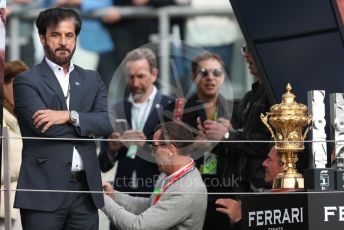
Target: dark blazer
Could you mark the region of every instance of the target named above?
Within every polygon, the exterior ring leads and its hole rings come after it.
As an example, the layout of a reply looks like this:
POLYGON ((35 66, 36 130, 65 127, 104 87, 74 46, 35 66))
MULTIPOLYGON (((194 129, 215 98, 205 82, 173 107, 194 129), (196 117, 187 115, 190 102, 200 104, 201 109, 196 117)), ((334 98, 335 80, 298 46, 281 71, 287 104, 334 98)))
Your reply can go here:
MULTIPOLYGON (((80 126, 77 128, 70 124, 56 125, 52 126, 44 133, 33 125, 32 115, 39 109, 67 110, 67 108, 62 89, 52 70, 45 60, 40 64, 36 65, 30 70, 20 74, 15 78, 14 85, 15 112, 17 116, 21 132, 23 137, 62 138, 88 138, 92 136, 108 136, 112 132, 107 109, 107 94, 106 89, 99 75, 95 71, 85 70, 76 65, 70 76, 70 109, 79 112, 80 126)), ((102 191, 100 172, 96 154, 96 147, 94 141, 38 140, 31 140, 23 139, 22 161, 17 189, 69 190, 73 147, 74 145, 83 159, 88 185, 91 191, 102 191)), ((47 211, 53 211, 59 208, 67 193, 37 192, 16 192, 14 207, 19 208, 47 211)), ((102 194, 91 194, 94 203, 97 208, 104 206, 102 194)))
MULTIPOLYGON (((154 187, 155 181, 160 173, 154 159, 149 152, 141 148, 134 159, 131 159, 126 156, 127 151, 126 147, 122 147, 114 160, 110 160, 107 155, 108 147, 106 141, 102 145, 102 150, 99 156, 100 167, 103 172, 110 170, 114 165, 115 161, 118 161, 118 166, 113 188, 120 191, 135 192, 152 192, 154 187), (138 180, 137 188, 132 188, 132 175, 134 170, 135 170, 138 180)), ((169 112, 164 109, 171 106, 170 105, 174 103, 173 99, 167 96, 163 95, 158 91, 154 99, 152 107, 147 120, 144 126, 143 131, 149 141, 153 136, 155 127, 163 121, 169 119, 166 117, 171 117, 169 112)), ((114 115, 113 119, 126 119, 131 130, 131 110, 132 104, 126 99, 112 106, 112 108, 114 115)))

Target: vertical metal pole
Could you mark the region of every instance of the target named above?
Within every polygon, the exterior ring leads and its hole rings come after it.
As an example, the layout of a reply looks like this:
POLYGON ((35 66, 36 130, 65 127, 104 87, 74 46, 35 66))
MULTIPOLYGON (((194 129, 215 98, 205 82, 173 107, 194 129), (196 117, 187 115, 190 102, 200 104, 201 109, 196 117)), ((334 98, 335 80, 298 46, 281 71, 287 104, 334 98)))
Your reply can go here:
POLYGON ((5 188, 4 194, 4 198, 5 218, 5 230, 11 230, 11 207, 10 203, 11 193, 10 182, 11 184, 10 177, 10 162, 9 151, 10 147, 9 140, 9 132, 8 127, 3 127, 2 131, 3 139, 3 149, 2 156, 3 154, 4 178, 4 190, 5 188))
MULTIPOLYGON (((169 63, 170 49, 169 45, 170 41, 169 36, 170 25, 169 24, 170 18, 169 14, 165 11, 160 9, 158 14, 159 24, 160 46, 159 52, 160 64, 160 77, 162 82, 164 82, 164 85, 171 85, 169 84, 168 84, 170 80, 170 72, 169 63)), ((169 86, 168 88, 163 87, 162 92, 164 94, 170 95, 170 90, 169 86)))
POLYGON ((19 24, 20 22, 18 17, 17 16, 13 16, 12 18, 11 16, 9 23, 9 28, 8 26, 10 32, 9 35, 9 44, 10 50, 9 55, 10 61, 13 60, 19 60, 20 58, 20 33, 19 24))

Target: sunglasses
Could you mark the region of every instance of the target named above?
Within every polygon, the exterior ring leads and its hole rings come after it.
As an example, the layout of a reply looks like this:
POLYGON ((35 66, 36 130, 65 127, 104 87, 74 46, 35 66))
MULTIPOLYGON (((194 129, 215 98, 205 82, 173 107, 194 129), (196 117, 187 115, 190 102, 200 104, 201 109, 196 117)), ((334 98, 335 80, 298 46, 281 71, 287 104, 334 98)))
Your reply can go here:
POLYGON ((168 143, 158 143, 160 144, 150 143, 152 144, 148 144, 149 148, 151 153, 155 153, 158 147, 161 146, 165 146, 170 144, 168 143))
POLYGON ((206 77, 210 75, 211 72, 213 76, 219 78, 217 77, 221 77, 223 75, 223 71, 220 69, 204 69, 206 68, 199 70, 197 74, 199 76, 202 78, 206 77))

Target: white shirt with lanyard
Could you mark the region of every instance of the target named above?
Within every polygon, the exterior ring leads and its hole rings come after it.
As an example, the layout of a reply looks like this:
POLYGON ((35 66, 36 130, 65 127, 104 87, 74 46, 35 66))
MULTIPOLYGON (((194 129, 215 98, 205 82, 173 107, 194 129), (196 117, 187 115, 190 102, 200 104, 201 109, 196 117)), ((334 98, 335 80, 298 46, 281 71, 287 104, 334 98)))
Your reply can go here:
MULTIPOLYGON (((153 105, 154 99, 157 93, 157 88, 153 85, 153 90, 151 94, 144 103, 135 103, 134 98, 133 100, 132 94, 129 96, 128 101, 132 104, 131 111, 131 125, 133 130, 143 131, 143 129, 148 118, 153 105)), ((138 150, 138 146, 136 145, 131 145, 128 150, 127 155, 128 158, 134 159, 138 150)))
MULTIPOLYGON (((70 80, 70 73, 74 70, 74 66, 71 62, 68 71, 65 75, 64 72, 63 67, 60 66, 54 63, 47 58, 45 58, 46 61, 54 73, 62 89, 68 110, 69 110, 70 94, 70 83, 69 78, 70 80)), ((84 170, 84 166, 83 161, 80 155, 74 145, 73 150, 73 155, 71 171, 76 172, 84 170)), ((76 124, 77 127, 81 124, 76 124)))

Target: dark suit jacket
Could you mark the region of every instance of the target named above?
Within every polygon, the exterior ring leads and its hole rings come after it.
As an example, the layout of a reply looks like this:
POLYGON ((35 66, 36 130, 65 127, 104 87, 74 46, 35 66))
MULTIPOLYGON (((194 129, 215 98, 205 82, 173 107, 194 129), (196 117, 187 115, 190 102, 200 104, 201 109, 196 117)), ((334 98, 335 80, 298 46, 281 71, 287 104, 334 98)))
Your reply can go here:
MULTIPOLYGON (((70 124, 56 125, 52 126, 44 133, 33 125, 32 115, 39 109, 67 110, 67 108, 62 89, 52 70, 44 60, 41 64, 35 66, 30 70, 20 74, 15 78, 14 87, 15 110, 18 120, 22 136, 26 137, 77 138, 88 138, 92 136, 108 136, 111 132, 107 108, 107 94, 106 89, 100 77, 96 72, 82 69, 76 65, 70 76, 70 105, 68 109, 78 111, 80 120, 80 127, 77 128, 70 124)), ((94 141, 79 141, 29 140, 23 139, 22 162, 17 189, 70 190, 70 183, 71 165, 74 145, 83 159, 89 190, 102 191, 100 172, 96 154, 96 147, 94 141)), ((17 192, 14 206, 18 208, 51 211, 58 209, 67 193, 37 192, 17 192)), ((104 205, 102 194, 91 194, 95 207, 100 208, 104 205)))
MULTIPOLYGON (((155 181, 160 173, 153 157, 144 149, 139 150, 135 158, 136 159, 131 159, 126 156, 127 150, 126 146, 120 149, 115 160, 110 160, 107 155, 108 147, 106 142, 102 146, 102 150, 99 156, 100 167, 103 172, 110 170, 114 165, 115 161, 118 160, 118 167, 114 184, 114 188, 120 191, 139 192, 152 192, 154 187, 155 181), (137 188, 132 189, 132 174, 135 169, 138 180, 137 188)), ((153 136, 155 127, 163 121, 166 121, 170 117, 168 113, 165 109, 166 108, 173 104, 173 99, 167 96, 161 94, 158 92, 154 99, 153 105, 143 129, 143 132, 149 141, 153 136)), ((126 99, 112 106, 114 114, 113 120, 118 119, 126 119, 129 125, 129 130, 131 127, 131 110, 132 104, 126 99)))

